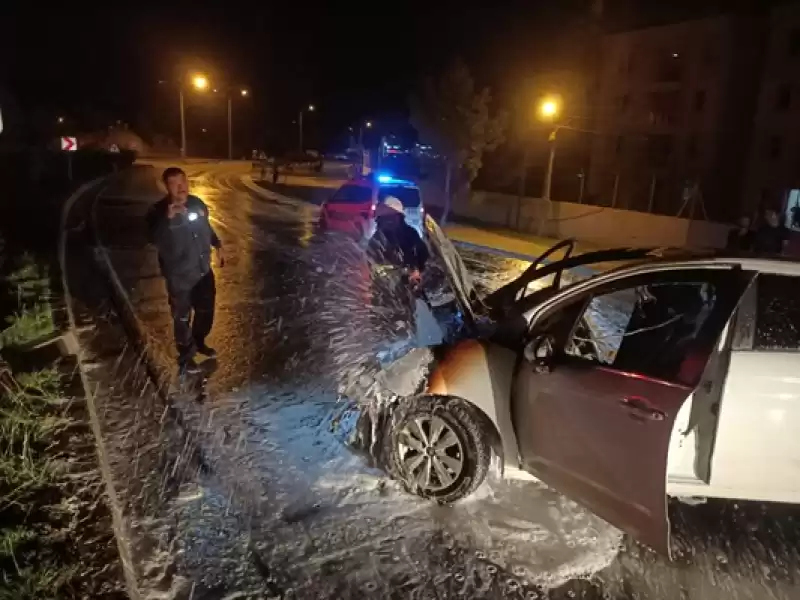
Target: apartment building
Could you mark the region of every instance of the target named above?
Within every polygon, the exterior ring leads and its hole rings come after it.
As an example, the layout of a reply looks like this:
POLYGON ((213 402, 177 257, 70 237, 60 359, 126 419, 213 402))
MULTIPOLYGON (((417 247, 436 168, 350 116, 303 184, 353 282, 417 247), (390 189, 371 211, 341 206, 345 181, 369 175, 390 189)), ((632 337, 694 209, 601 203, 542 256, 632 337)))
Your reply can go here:
MULTIPOLYGON (((704 213, 714 220, 733 219, 739 212, 751 139, 752 119, 756 105, 760 63, 766 28, 764 20, 722 16, 608 35, 603 38, 601 69, 596 97, 589 174, 587 185, 591 201, 596 204, 663 214, 701 217, 704 213)), ((800 104, 800 88, 796 98, 800 104)))
POLYGON ((742 205, 743 212, 754 213, 766 207, 786 210, 787 225, 800 232, 800 223, 793 222, 792 216, 799 213, 794 208, 800 205, 800 2, 775 8, 769 16, 769 28, 762 59, 761 76, 757 90, 757 103, 752 121, 752 135, 748 155, 748 160, 742 205))

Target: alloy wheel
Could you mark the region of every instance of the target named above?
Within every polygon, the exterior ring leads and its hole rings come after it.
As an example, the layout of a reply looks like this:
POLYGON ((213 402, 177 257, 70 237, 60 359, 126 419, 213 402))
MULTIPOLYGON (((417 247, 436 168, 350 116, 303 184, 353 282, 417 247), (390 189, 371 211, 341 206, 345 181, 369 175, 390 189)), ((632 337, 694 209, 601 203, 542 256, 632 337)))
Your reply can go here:
POLYGON ((399 432, 397 443, 400 462, 409 485, 423 492, 438 492, 451 486, 458 480, 464 469, 464 453, 460 439, 452 427, 438 415, 417 415, 407 421, 399 432))

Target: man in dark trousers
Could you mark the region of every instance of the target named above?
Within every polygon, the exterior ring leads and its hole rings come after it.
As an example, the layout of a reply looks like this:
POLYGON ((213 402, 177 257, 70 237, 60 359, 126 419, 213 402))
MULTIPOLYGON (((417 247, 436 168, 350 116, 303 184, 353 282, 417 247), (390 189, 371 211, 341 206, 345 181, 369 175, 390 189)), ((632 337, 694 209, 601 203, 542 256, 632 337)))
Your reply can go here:
POLYGON ((212 327, 215 307, 215 281, 211 265, 211 248, 216 249, 220 268, 224 263, 220 239, 210 225, 208 208, 200 199, 189 194, 189 186, 185 172, 177 167, 170 167, 163 172, 162 179, 169 194, 153 206, 147 216, 149 239, 158 249, 160 269, 166 282, 174 328, 175 339, 179 356, 178 361, 180 374, 200 372, 194 358, 197 353, 214 358, 217 353, 204 342, 212 327))

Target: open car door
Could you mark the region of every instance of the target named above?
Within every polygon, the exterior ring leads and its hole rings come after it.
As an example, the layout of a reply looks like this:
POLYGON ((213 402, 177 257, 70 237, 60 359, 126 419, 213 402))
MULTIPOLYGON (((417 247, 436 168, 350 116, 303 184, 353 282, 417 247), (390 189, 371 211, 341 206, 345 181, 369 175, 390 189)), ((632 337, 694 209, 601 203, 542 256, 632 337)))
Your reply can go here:
POLYGON ((729 265, 677 267, 673 264, 641 267, 629 273, 606 276, 561 292, 543 305, 533 316, 527 344, 518 366, 512 399, 512 414, 523 467, 554 488, 577 501, 639 541, 664 554, 669 554, 669 527, 666 496, 666 477, 669 442, 677 412, 699 384, 704 367, 753 275, 729 265))

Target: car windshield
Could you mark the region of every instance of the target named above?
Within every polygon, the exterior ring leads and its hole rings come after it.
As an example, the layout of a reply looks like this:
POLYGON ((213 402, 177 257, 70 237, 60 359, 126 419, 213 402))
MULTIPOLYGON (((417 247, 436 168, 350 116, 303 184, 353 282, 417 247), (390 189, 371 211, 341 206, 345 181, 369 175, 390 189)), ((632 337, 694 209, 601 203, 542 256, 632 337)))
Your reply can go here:
POLYGON ((372 196, 372 190, 368 187, 360 185, 351 184, 347 184, 338 189, 337 191, 331 199, 331 202, 335 203, 350 204, 361 204, 370 203, 372 196))
POLYGON ((403 204, 404 208, 419 208, 421 201, 419 190, 414 187, 398 185, 391 185, 389 186, 381 186, 379 193, 379 202, 383 202, 387 197, 392 196, 398 198, 403 204))

